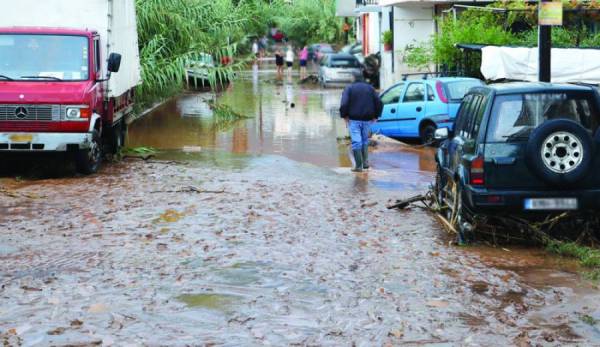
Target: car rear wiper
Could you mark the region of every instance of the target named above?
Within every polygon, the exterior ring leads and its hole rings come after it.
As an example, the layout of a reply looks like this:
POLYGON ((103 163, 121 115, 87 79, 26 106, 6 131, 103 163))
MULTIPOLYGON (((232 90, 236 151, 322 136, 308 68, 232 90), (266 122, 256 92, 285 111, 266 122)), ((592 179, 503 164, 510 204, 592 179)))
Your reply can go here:
POLYGON ((515 133, 510 135, 504 136, 502 136, 508 140, 506 141, 517 140, 525 139, 529 138, 532 129, 530 128, 525 128, 527 129, 523 129, 515 133))
POLYGON ((4 75, 0 75, 0 79, 3 79, 9 81, 14 81, 13 79, 9 77, 4 75))
POLYGON ((63 80, 57 77, 51 76, 22 76, 19 78, 26 79, 47 79, 59 81, 61 81, 63 80))

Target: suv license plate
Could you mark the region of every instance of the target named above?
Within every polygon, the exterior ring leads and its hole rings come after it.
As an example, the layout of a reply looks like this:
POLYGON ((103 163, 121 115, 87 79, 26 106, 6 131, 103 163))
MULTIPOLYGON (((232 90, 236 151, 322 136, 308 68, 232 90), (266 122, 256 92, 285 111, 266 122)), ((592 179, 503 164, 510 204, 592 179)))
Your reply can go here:
POLYGON ((534 199, 525 199, 525 209, 528 210, 576 210, 578 207, 578 202, 576 198, 538 198, 534 199))

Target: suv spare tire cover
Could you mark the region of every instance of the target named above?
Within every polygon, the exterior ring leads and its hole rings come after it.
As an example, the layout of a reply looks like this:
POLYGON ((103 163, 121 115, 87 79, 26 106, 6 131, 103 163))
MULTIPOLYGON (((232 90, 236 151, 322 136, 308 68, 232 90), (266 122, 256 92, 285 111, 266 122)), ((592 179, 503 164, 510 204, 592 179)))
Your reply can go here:
POLYGON ((594 153, 594 148, 591 136, 580 124, 568 119, 553 119, 545 122, 532 132, 526 150, 527 164, 534 174, 548 184, 559 186, 571 185, 584 178, 590 169, 594 153))

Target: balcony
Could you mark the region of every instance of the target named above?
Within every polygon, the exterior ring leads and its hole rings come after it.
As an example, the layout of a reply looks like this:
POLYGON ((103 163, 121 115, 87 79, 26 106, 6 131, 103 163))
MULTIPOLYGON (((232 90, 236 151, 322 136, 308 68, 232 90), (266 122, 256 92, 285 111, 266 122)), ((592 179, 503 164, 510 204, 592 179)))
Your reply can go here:
POLYGON ((373 5, 377 5, 379 4, 379 0, 356 0, 356 5, 357 7, 364 6, 373 5))

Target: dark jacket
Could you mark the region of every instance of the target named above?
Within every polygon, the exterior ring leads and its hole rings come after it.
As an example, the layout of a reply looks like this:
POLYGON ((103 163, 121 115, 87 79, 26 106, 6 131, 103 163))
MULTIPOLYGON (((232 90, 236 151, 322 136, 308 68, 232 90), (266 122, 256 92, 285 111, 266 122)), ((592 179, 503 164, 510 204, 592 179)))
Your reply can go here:
POLYGON ((342 96, 340 110, 340 114, 342 118, 348 118, 352 120, 368 121, 379 118, 383 109, 383 105, 378 94, 372 86, 364 82, 355 82, 344 89, 342 96))

